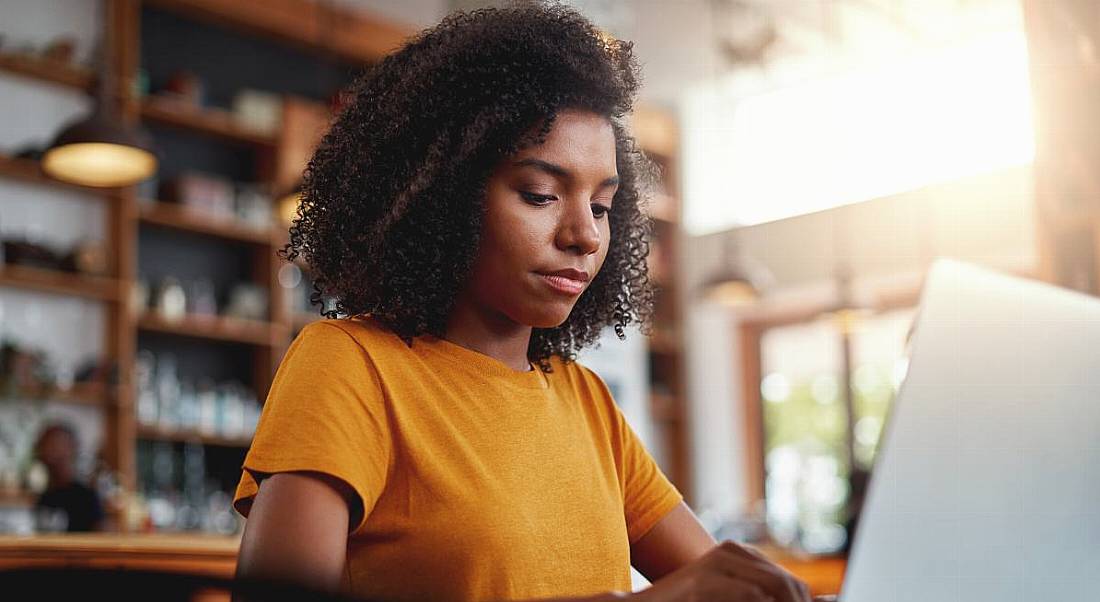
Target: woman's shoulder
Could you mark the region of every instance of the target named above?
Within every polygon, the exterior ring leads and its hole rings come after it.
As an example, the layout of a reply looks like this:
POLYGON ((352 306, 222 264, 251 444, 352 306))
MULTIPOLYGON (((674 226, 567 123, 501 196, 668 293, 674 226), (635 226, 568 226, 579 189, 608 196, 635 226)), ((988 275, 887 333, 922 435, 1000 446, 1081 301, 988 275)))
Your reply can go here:
POLYGON ((553 370, 560 370, 567 374, 572 378, 577 379, 582 379, 588 381, 599 381, 600 379, 596 372, 578 360, 563 360, 558 354, 550 357, 551 366, 553 370))
POLYGON ((610 392, 604 380, 593 370, 580 361, 576 360, 566 361, 555 355, 550 359, 552 371, 561 373, 573 386, 581 396, 589 399, 610 400, 610 392))
POLYGON ((365 350, 372 352, 383 352, 388 349, 404 345, 401 339, 395 334, 370 316, 356 316, 352 317, 332 319, 328 318, 316 320, 309 323, 300 330, 299 337, 331 341, 342 340, 356 343, 365 350))
POLYGON ((301 329, 292 345, 308 355, 323 355, 333 361, 350 362, 362 366, 373 365, 376 369, 380 366, 388 365, 408 359, 409 349, 401 338, 376 320, 368 316, 358 317, 321 319, 309 323, 301 329))

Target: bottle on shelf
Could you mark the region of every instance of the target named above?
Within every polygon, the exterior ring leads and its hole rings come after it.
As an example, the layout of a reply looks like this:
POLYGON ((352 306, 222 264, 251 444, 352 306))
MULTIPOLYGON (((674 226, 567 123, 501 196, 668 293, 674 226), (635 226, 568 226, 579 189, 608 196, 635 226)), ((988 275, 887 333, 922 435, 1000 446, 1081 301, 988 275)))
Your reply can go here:
POLYGON ((203 378, 199 380, 196 397, 198 403, 199 413, 198 428, 199 432, 205 435, 214 435, 217 431, 217 392, 214 386, 213 381, 208 378, 203 378))
POLYGON ((154 379, 156 368, 156 357, 152 352, 146 349, 142 349, 137 354, 135 362, 135 383, 137 387, 136 397, 137 401, 137 419, 140 424, 151 426, 157 424, 159 404, 154 383, 154 379))
POLYGON ((177 373, 175 354, 163 353, 158 360, 156 370, 158 406, 158 427, 170 432, 180 429, 180 407, 181 385, 177 373))

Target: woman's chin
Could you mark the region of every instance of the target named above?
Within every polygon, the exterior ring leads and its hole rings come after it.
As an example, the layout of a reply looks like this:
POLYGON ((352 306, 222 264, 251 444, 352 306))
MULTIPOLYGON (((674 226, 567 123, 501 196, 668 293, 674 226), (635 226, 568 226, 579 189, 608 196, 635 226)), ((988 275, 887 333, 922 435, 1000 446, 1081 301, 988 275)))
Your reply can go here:
POLYGON ((566 311, 542 312, 531 315, 524 322, 533 328, 540 329, 550 329, 558 327, 565 323, 570 314, 568 310, 572 309, 571 305, 566 311))

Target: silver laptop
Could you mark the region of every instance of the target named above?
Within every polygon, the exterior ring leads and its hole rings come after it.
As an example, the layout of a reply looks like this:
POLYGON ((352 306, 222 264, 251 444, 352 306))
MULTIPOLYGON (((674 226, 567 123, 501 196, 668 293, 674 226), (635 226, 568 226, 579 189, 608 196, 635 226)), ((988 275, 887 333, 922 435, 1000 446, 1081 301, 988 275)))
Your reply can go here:
POLYGON ((1100 299, 953 260, 938 259, 926 279, 914 334, 908 374, 900 389, 879 454, 850 557, 840 600, 844 602, 1068 602, 1100 600, 1100 299))

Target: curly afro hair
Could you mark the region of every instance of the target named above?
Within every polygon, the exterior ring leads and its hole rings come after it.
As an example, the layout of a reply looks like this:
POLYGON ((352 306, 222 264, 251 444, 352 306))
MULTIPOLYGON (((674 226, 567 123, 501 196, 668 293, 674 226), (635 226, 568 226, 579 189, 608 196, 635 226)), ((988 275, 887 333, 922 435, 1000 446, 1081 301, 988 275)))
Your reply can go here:
POLYGON ((651 223, 643 211, 643 197, 656 178, 656 167, 638 148, 623 123, 640 83, 631 43, 607 38, 579 13, 557 4, 529 4, 453 13, 365 72, 349 89, 348 102, 321 141, 304 173, 302 200, 281 257, 292 261, 302 254, 314 277, 312 303, 331 297, 336 306, 320 312, 327 317, 370 315, 409 343, 422 333, 443 337, 448 315, 476 257, 487 180, 498 163, 522 148, 544 141, 560 110, 577 108, 606 116, 614 128, 619 185, 609 216, 612 235, 605 263, 561 326, 533 330, 527 357, 547 369, 552 354, 572 362, 580 349, 596 343, 603 329, 612 325, 621 339, 630 323, 647 328, 653 299, 646 263, 651 223))

